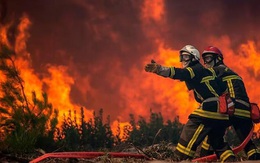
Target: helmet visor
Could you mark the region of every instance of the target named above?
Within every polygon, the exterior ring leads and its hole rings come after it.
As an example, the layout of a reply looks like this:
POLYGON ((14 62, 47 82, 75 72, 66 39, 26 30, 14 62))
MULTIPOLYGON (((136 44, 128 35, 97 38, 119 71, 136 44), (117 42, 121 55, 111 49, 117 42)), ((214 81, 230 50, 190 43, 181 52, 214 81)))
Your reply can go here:
POLYGON ((204 64, 206 64, 210 63, 214 60, 214 56, 212 54, 208 54, 203 56, 204 64))
POLYGON ((192 58, 191 54, 186 52, 182 52, 180 55, 180 62, 184 62, 182 61, 186 62, 191 60, 192 58))

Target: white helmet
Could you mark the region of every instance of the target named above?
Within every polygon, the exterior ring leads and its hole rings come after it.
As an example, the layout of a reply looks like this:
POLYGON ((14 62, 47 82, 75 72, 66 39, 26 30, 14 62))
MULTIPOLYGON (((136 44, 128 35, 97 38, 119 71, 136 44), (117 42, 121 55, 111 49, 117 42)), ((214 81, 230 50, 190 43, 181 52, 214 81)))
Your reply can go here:
POLYGON ((183 47, 180 51, 180 55, 184 52, 186 52, 194 56, 194 59, 199 61, 200 59, 200 53, 199 52, 194 46, 190 45, 187 45, 183 47))

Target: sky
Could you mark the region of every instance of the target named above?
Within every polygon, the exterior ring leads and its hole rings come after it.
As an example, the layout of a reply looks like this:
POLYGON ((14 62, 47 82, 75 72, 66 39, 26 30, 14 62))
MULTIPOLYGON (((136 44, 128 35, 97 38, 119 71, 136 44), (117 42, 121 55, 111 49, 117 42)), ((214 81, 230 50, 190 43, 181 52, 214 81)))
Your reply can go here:
POLYGON ((34 89, 40 96, 41 92, 47 92, 50 101, 62 114, 66 114, 70 109, 79 112, 79 107, 84 107, 87 117, 92 115, 93 111, 99 111, 102 107, 105 116, 109 115, 113 124, 118 120, 122 123, 129 121, 129 114, 134 114, 137 118, 141 116, 149 119, 150 111, 162 113, 165 120, 173 120, 176 116, 180 117, 181 122, 185 123, 188 116, 198 105, 193 98, 193 94, 187 90, 183 82, 157 76, 144 71, 144 66, 152 59, 165 66, 180 67, 179 56, 179 50, 186 45, 193 45, 201 52, 209 45, 217 46, 223 53, 225 63, 243 78, 251 101, 260 104, 259 94, 260 89, 258 85, 260 78, 259 42, 260 38, 259 29, 260 21, 260 0, 254 0, 140 0, 25 0, 0 0, 0 27, 1 41, 14 48, 19 55, 17 61, 28 93, 34 89))

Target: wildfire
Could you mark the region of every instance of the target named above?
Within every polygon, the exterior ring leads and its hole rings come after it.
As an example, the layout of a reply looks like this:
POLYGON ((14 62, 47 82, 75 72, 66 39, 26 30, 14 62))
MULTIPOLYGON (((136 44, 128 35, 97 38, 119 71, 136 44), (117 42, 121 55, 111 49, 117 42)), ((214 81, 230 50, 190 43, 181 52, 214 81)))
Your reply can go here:
MULTIPOLYGON (((184 83, 166 78, 161 77, 148 73, 143 70, 144 65, 152 59, 165 66, 170 66, 181 67, 179 60, 179 49, 174 49, 167 45, 165 41, 160 34, 161 31, 167 30, 167 26, 165 8, 165 1, 161 0, 145 0, 141 7, 139 22, 140 19, 140 30, 146 39, 152 42, 152 50, 147 53, 142 54, 129 70, 125 71, 122 61, 115 57, 112 64, 108 63, 99 58, 96 65, 90 71, 94 71, 102 80, 103 74, 110 83, 112 93, 107 93, 108 97, 104 97, 103 92, 97 89, 105 89, 107 85, 100 88, 94 88, 95 81, 91 80, 92 76, 87 74, 84 76, 78 72, 69 73, 73 66, 69 65, 54 65, 50 64, 44 65, 48 73, 40 73, 32 67, 32 62, 31 55, 27 49, 27 42, 30 37, 29 30, 33 23, 26 14, 21 17, 20 22, 17 26, 17 32, 14 45, 8 41, 8 31, 12 23, 1 25, 0 30, 0 42, 14 48, 15 52, 17 53, 16 64, 24 81, 26 94, 31 100, 31 92, 35 91, 39 98, 43 91, 48 94, 49 102, 60 111, 60 117, 68 113, 68 110, 77 110, 78 115, 81 104, 76 103, 74 99, 91 94, 96 101, 88 103, 100 102, 101 107, 107 107, 109 111, 115 115, 111 125, 114 134, 118 133, 118 126, 122 127, 129 124, 127 121, 130 113, 138 116, 142 116, 148 119, 150 114, 149 110, 156 112, 161 112, 165 120, 169 119, 173 120, 175 116, 179 116, 181 122, 186 123, 189 114, 199 105, 195 101, 192 93, 188 91, 184 83), (71 97, 72 87, 74 86, 78 89, 82 89, 77 97, 71 97), (110 68, 99 68, 100 65, 108 66, 110 68), (112 104, 116 104, 118 108, 109 105, 112 100, 112 104), (114 120, 118 118, 121 121, 114 120)), ((238 73, 244 80, 251 101, 260 104, 259 91, 260 93, 260 87, 258 87, 260 70, 260 64, 258 58, 260 56, 255 42, 251 40, 239 46, 239 49, 233 50, 229 36, 221 36, 219 37, 211 37, 207 40, 208 44, 203 46, 211 45, 219 47, 224 54, 224 60, 227 65, 238 73)), ((116 41, 124 51, 128 51, 131 47, 119 43, 123 37, 113 29, 111 24, 106 24, 100 28, 98 23, 92 26, 88 21, 86 26, 98 34, 96 41, 100 41, 103 37, 102 34, 107 33, 106 37, 111 37, 111 41, 116 41)), ((94 108, 85 108, 85 117, 91 118, 94 108)), ((102 15, 100 21, 106 18, 106 12, 102 10, 102 15)), ((98 13, 93 6, 88 6, 94 13, 98 13)), ((208 27, 217 22, 219 18, 208 24, 208 27)), ((256 125, 256 131, 260 130, 260 126, 256 125)), ((103 53, 110 53, 104 50, 103 53)))
MULTIPOLYGON (((17 28, 18 33, 15 39, 14 49, 16 53, 16 58, 15 63, 18 69, 20 70, 21 76, 24 81, 24 89, 29 101, 32 99, 32 93, 34 90, 41 100, 41 93, 46 92, 49 98, 49 102, 53 104, 53 106, 59 110, 59 115, 60 115, 59 119, 62 120, 63 114, 68 114, 68 110, 76 110, 79 118, 80 110, 79 112, 81 106, 71 102, 70 97, 71 86, 74 82, 73 78, 68 74, 66 66, 57 66, 49 65, 47 69, 49 73, 42 75, 45 77, 40 78, 38 74, 33 70, 31 63, 30 53, 27 52, 26 43, 29 37, 28 29, 32 25, 27 15, 23 15, 17 28), (45 89, 43 89, 45 85, 47 85, 45 89)), ((1 43, 11 46, 7 38, 8 25, 4 27, 0 28, 1 34, 1 43)), ((93 110, 85 110, 85 117, 91 118, 93 110)))

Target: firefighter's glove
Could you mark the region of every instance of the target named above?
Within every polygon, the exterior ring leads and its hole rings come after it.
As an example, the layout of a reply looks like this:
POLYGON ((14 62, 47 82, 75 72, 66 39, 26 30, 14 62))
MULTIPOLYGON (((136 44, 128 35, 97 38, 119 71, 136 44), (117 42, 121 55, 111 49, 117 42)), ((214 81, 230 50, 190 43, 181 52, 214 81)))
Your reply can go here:
POLYGON ((145 71, 148 72, 156 73, 157 74, 164 77, 169 77, 170 73, 170 68, 162 66, 159 64, 158 64, 153 60, 152 59, 150 64, 149 62, 145 67, 145 71))
POLYGON ((150 64, 149 62, 145 67, 145 71, 147 72, 158 73, 161 66, 161 65, 158 64, 153 60, 152 59, 150 64))

